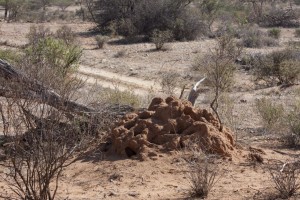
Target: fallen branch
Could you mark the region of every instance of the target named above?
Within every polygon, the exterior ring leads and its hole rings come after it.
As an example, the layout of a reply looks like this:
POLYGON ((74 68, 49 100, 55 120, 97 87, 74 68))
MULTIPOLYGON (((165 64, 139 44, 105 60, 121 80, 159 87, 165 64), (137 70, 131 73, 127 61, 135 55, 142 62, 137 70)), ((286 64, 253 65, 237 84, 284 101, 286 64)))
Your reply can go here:
POLYGON ((13 85, 15 87, 4 87, 4 83, 0 89, 0 96, 9 98, 13 98, 28 99, 33 100, 39 103, 43 103, 55 108, 61 110, 68 112, 77 113, 92 113, 97 111, 86 106, 63 98, 58 94, 51 89, 44 86, 39 82, 35 80, 30 79, 27 75, 22 72, 17 70, 10 64, 0 59, 0 79, 4 79, 6 81, 5 84, 9 86, 13 85))
POLYGON ((188 101, 189 101, 192 103, 193 107, 195 103, 197 98, 198 98, 198 97, 200 93, 200 89, 199 91, 198 86, 207 78, 205 77, 203 78, 195 84, 193 88, 191 90, 188 97, 188 101))

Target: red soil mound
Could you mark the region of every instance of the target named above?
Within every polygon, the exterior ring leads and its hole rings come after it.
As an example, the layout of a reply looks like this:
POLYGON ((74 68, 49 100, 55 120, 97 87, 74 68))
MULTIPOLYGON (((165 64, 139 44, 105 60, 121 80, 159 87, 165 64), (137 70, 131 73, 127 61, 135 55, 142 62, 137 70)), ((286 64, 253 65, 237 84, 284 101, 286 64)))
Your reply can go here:
POLYGON ((169 96, 166 100, 159 98, 154 98, 147 111, 143 111, 138 113, 131 113, 126 115, 123 119, 118 122, 116 127, 112 131, 112 149, 119 154, 130 156, 136 155, 142 158, 156 156, 158 152, 177 150, 191 145, 198 144, 200 148, 211 153, 218 154, 222 156, 231 157, 235 149, 234 139, 230 130, 224 127, 222 132, 219 131, 220 124, 213 115, 206 110, 193 108, 190 102, 183 100, 179 100, 169 96))

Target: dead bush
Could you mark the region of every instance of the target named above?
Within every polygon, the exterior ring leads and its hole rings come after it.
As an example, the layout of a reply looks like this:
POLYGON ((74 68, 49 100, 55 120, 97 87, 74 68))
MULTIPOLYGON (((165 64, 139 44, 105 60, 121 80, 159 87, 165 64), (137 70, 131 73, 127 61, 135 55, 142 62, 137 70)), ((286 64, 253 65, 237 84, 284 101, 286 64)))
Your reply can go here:
POLYGON ((189 180, 191 188, 191 195, 194 197, 203 198, 207 197, 210 192, 220 178, 221 175, 219 167, 217 163, 214 155, 206 155, 202 153, 198 153, 193 155, 197 156, 195 157, 194 157, 192 161, 189 161, 188 165, 190 169, 189 175, 189 180))
POLYGON ((175 72, 163 72, 161 76, 161 83, 162 91, 167 94, 170 95, 174 95, 175 90, 178 85, 179 87, 180 78, 180 74, 179 74, 175 72))
POLYGON ((39 42, 39 40, 54 36, 54 34, 49 30, 51 29, 44 27, 46 26, 30 26, 30 28, 29 32, 26 36, 28 40, 28 44, 35 44, 39 42))
POLYGON ((61 39, 67 44, 73 44, 75 41, 75 34, 69 26, 63 25, 65 26, 61 26, 56 32, 56 37, 61 39))
POLYGON ((160 31, 156 29, 157 30, 154 30, 151 37, 151 41, 155 44, 156 50, 162 50, 163 46, 164 48, 165 43, 172 41, 173 36, 172 32, 168 30, 164 31, 160 31))
POLYGON ((219 104, 219 99, 221 94, 229 90, 233 84, 234 80, 234 73, 236 69, 235 61, 241 53, 242 49, 234 40, 231 36, 224 36, 217 39, 217 44, 215 48, 211 49, 210 53, 204 56, 197 59, 193 66, 194 69, 196 69, 203 74, 206 78, 207 84, 213 89, 214 97, 210 105, 210 106, 216 115, 221 125, 219 130, 222 130, 223 126, 222 121, 218 112, 219 104))
MULTIPOLYGON (((70 102, 83 84, 74 75, 73 69, 77 64, 81 54, 76 53, 73 47, 68 45, 62 40, 51 37, 46 34, 33 34, 31 38, 31 42, 24 51, 21 59, 17 64, 19 69, 12 70, 11 77, 17 73, 18 78, 12 80, 4 75, 1 76, 1 91, 10 91, 9 95, 3 95, 6 97, 1 99, 1 107, 6 110, 2 116, 2 120, 6 122, 5 130, 8 143, 5 148, 5 151, 7 160, 2 164, 6 170, 0 175, 6 182, 8 186, 14 194, 7 196, 1 196, 1 198, 16 199, 30 199, 34 200, 55 199, 59 186, 59 181, 62 175, 63 170, 75 161, 74 155, 86 148, 91 138, 96 135, 98 129, 95 126, 93 119, 84 114, 79 114, 70 112, 66 112, 70 107, 70 102), (48 90, 51 90, 50 95, 48 90)), ((1 62, 1 66, 10 66, 4 62, 1 62)))
POLYGON ((287 199, 291 197, 295 194, 297 193, 300 188, 299 177, 300 174, 299 161, 296 161, 292 162, 288 162, 279 164, 271 165, 267 167, 272 180, 275 185, 275 189, 279 192, 281 198, 287 199))
POLYGON ((284 109, 282 105, 273 103, 271 100, 264 98, 256 100, 255 105, 259 115, 260 115, 261 118, 265 128, 268 130, 273 130, 279 127, 279 125, 282 125, 283 121, 284 113, 284 109))
POLYGON ((98 49, 102 49, 108 40, 108 38, 106 36, 98 35, 95 37, 95 39, 97 46, 98 49))

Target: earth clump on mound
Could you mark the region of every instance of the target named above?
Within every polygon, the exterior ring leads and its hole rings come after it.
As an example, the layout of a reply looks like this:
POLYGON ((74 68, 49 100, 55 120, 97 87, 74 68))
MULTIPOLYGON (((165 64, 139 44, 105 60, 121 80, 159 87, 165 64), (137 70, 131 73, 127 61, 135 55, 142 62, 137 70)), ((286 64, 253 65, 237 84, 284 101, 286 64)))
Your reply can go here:
POLYGON ((205 151, 223 156, 230 157, 235 150, 235 145, 232 132, 225 127, 219 132, 220 125, 217 119, 205 109, 201 109, 193 108, 192 104, 188 101, 176 99, 172 97, 169 97, 165 99, 159 98, 154 98, 149 106, 148 110, 135 113, 130 113, 124 116, 116 125, 112 130, 111 141, 112 139, 112 148, 116 153, 130 157, 134 155, 140 156, 142 158, 147 157, 156 156, 158 152, 163 152, 181 149, 196 144, 203 150, 205 151))

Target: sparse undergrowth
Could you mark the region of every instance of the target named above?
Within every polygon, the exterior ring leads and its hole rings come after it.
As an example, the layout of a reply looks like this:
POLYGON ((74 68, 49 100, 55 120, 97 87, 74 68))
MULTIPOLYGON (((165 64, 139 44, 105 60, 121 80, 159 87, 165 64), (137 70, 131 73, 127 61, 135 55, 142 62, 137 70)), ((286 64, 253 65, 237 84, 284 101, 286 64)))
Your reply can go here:
POLYGON ((217 161, 215 155, 207 155, 203 153, 198 151, 194 151, 191 160, 188 161, 189 173, 189 179, 191 190, 190 188, 191 196, 199 198, 206 198, 209 194, 215 185, 219 180, 221 176, 221 171, 218 164, 216 163, 217 161))
POLYGON ((267 171, 268 169, 272 181, 275 186, 275 189, 279 192, 279 196, 284 199, 288 199, 293 196, 298 192, 300 188, 300 184, 299 180, 300 176, 299 161, 292 161, 294 162, 289 162, 273 165, 268 165, 267 167, 267 171))

